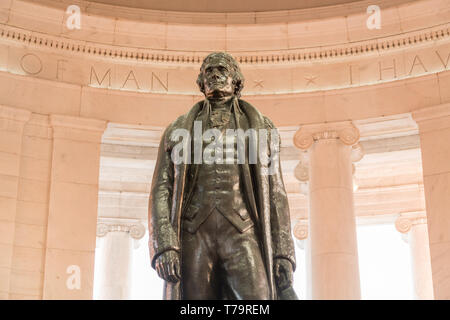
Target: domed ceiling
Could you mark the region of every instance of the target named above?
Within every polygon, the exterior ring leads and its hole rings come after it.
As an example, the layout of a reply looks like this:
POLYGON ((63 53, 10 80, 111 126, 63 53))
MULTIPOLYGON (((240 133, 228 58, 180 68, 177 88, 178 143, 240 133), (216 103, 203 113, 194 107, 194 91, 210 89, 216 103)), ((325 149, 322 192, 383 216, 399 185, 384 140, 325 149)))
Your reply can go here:
POLYGON ((252 12, 271 11, 295 9, 301 9, 334 5, 356 2, 361 0, 272 0, 248 0, 244 1, 240 0, 172 0, 168 1, 154 0, 89 0, 92 2, 114 5, 157 10, 172 11, 197 12, 252 12))

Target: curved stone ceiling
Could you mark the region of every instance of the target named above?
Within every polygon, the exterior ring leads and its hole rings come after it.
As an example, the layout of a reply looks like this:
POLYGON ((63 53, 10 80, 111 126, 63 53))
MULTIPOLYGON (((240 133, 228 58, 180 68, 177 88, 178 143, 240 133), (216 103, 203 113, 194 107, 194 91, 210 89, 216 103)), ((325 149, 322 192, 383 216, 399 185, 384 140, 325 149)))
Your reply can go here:
POLYGON ((112 5, 129 7, 146 9, 170 11, 191 12, 259 12, 285 10, 312 8, 356 2, 361 0, 278 0, 274 1, 264 0, 248 0, 244 1, 240 0, 174 0, 167 1, 155 0, 91 0, 91 2, 95 2, 112 5))

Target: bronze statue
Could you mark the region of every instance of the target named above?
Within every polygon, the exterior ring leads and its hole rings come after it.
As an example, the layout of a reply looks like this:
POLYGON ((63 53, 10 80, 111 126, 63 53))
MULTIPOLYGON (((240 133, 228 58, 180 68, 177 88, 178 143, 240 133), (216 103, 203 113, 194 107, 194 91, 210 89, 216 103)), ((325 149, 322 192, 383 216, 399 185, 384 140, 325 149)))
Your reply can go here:
MULTIPOLYGON (((254 147, 257 135, 251 132, 277 132, 272 122, 251 105, 239 98, 245 80, 236 61, 228 54, 220 52, 208 55, 203 62, 197 82, 206 99, 195 104, 187 114, 181 116, 166 128, 161 140, 151 188, 149 208, 150 250, 151 264, 161 278, 165 280, 164 299, 296 299, 292 289, 293 273, 295 269, 295 253, 291 232, 288 202, 278 157, 273 157, 279 150, 280 139, 276 133, 276 142, 264 151, 271 161, 256 160, 253 154, 256 149, 242 150, 240 143, 254 147), (185 147, 180 154, 180 131, 190 134, 181 146, 185 147), (250 132, 244 135, 230 136, 228 132, 250 132), (223 157, 216 157, 221 151, 227 155, 227 161, 223 161, 223 157), (228 143, 223 147, 224 137, 228 143), (210 146, 205 146, 204 142, 210 142, 210 146)), ((269 136, 260 141, 269 142, 275 134, 269 136)))

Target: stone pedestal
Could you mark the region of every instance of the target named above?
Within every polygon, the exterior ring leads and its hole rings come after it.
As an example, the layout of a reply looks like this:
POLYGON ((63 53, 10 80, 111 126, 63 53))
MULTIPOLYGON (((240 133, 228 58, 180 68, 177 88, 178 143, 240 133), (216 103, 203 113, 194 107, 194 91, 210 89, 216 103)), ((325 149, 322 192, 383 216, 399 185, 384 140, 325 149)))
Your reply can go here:
POLYGON ((145 227, 137 221, 127 220, 123 219, 111 220, 100 219, 100 222, 97 227, 97 236, 100 237, 101 267, 98 275, 100 278, 100 285, 98 299, 105 300, 123 300, 131 298, 131 274, 133 259, 132 253, 135 242, 142 238, 145 234, 145 227))
POLYGON ((450 219, 449 211, 450 201, 450 104, 446 104, 424 109, 413 113, 413 117, 419 127, 421 147, 425 195, 431 263, 434 292, 435 299, 442 299, 446 300, 450 299, 450 219))
POLYGON ((351 123, 343 122, 341 123, 303 126, 296 134, 294 138, 295 145, 300 149, 309 150, 310 215, 309 219, 311 247, 311 278, 312 286, 311 291, 312 299, 360 299, 360 286, 356 234, 356 229, 353 199, 352 170, 352 145, 356 144, 359 138, 359 132, 351 123))

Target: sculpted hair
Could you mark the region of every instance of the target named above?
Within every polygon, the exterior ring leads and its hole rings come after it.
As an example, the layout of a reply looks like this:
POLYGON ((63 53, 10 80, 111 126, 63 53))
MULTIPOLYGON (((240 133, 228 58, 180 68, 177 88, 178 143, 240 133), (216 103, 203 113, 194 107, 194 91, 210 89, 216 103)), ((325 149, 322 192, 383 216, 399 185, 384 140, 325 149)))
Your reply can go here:
POLYGON ((234 94, 239 98, 242 90, 244 86, 244 77, 236 61, 230 54, 222 52, 215 52, 208 55, 204 60, 200 69, 200 72, 197 79, 197 84, 199 87, 201 92, 205 94, 204 87, 204 73, 206 65, 212 61, 210 60, 219 60, 217 59, 225 60, 226 64, 230 66, 232 70, 233 83, 235 86, 235 90, 234 94))

